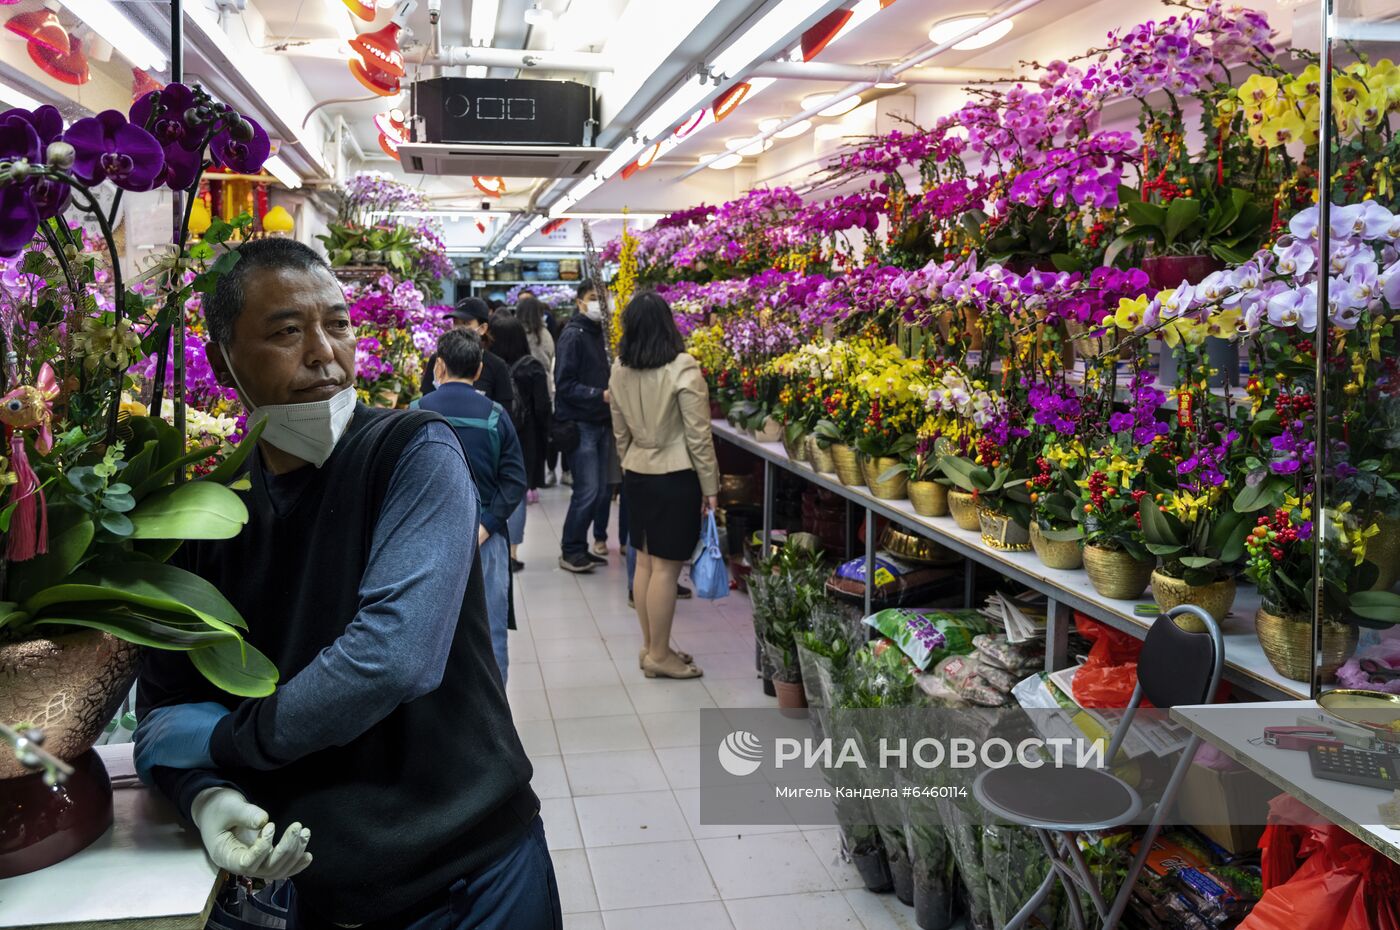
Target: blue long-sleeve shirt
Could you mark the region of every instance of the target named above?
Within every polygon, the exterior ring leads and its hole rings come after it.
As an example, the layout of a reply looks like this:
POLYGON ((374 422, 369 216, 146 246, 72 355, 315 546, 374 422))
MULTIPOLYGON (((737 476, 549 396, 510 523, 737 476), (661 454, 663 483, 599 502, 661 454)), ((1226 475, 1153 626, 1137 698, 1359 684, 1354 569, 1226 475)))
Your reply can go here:
MULTIPOLYGON (((278 688, 274 699, 245 699, 215 727, 210 746, 216 766, 274 770, 323 749, 348 744, 405 703, 435 690, 442 681, 477 545, 477 534, 460 531, 479 523, 478 497, 458 439, 446 423, 430 422, 409 441, 395 466, 371 539, 370 556, 359 585, 359 610, 340 636, 278 688)), ((187 817, 194 797, 207 787, 237 786, 216 771, 157 769, 158 781, 187 817)), ((308 467, 283 475, 266 474, 267 490, 277 510, 287 510, 315 470, 308 467)), ((190 699, 153 692, 142 697, 155 706, 190 699)))
MULTIPOLYGON (((524 456, 518 436, 507 412, 500 409, 496 424, 496 444, 492 444, 481 428, 456 427, 457 434, 466 453, 481 504, 481 525, 493 535, 507 533, 507 520, 524 498, 527 486, 524 456)), ((447 382, 417 402, 415 406, 438 413, 447 418, 487 421, 498 405, 473 386, 462 382, 447 382)))

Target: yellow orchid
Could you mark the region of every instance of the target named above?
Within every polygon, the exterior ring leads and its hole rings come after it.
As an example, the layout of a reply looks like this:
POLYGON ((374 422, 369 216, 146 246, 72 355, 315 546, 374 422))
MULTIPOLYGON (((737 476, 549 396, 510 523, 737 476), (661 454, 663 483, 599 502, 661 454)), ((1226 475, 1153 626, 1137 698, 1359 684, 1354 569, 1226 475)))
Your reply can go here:
POLYGON ((1114 323, 1119 329, 1134 331, 1141 326, 1148 304, 1148 299, 1145 294, 1135 299, 1121 298, 1119 307, 1114 317, 1114 323))
POLYGON ((1238 309, 1218 311, 1212 315, 1204 327, 1207 335, 1215 338, 1232 339, 1239 335, 1239 331, 1242 315, 1238 309))
POLYGON ((1178 318, 1168 322, 1159 330, 1158 335, 1168 346, 1174 348, 1183 344, 1189 347, 1195 347, 1203 344, 1207 334, 1206 327, 1196 321, 1185 318, 1178 318))
POLYGON ((1247 110, 1259 110, 1264 108, 1265 104, 1277 100, 1279 89, 1279 83, 1277 79, 1260 74, 1256 74, 1247 80, 1244 85, 1237 89, 1236 94, 1247 110))

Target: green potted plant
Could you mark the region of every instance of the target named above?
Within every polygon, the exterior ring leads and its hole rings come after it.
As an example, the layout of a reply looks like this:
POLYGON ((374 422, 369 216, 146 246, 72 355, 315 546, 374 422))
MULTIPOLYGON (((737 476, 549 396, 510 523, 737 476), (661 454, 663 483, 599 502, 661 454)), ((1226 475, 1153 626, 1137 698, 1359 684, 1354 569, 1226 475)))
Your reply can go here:
POLYGON ((827 572, 820 552, 789 545, 776 549, 769 559, 757 561, 748 582, 752 602, 755 631, 782 708, 798 708, 807 706, 797 645, 808 627, 815 605, 826 602, 825 587, 827 572))
POLYGON ((1139 597, 1150 582, 1157 560, 1147 548, 1143 535, 1139 502, 1148 492, 1143 483, 1140 467, 1107 449, 1105 454, 1089 464, 1087 477, 1079 481, 1080 494, 1075 516, 1080 523, 1084 541, 1084 566, 1096 591, 1106 597, 1128 601, 1139 597))
POLYGON ((1047 567, 1062 570, 1075 570, 1083 567, 1082 530, 1075 516, 1078 497, 1073 475, 1066 461, 1058 469, 1052 469, 1048 460, 1042 456, 1037 459, 1037 471, 1027 481, 1028 496, 1031 506, 1029 534, 1032 549, 1047 567))
MULTIPOLYGON (((1024 551, 1030 549, 1030 501, 1025 478, 1013 478, 1011 464, 999 464, 991 468, 978 464, 967 457, 949 454, 941 458, 941 467, 945 475, 957 489, 973 498, 983 541, 994 548, 1010 551, 1024 551)), ((970 528, 960 519, 959 526, 970 528)), ((953 501, 950 493, 950 509, 953 501)))
POLYGON ((935 440, 920 436, 911 454, 906 457, 904 464, 908 477, 907 493, 915 512, 922 516, 939 517, 948 515, 948 481, 941 468, 935 440))

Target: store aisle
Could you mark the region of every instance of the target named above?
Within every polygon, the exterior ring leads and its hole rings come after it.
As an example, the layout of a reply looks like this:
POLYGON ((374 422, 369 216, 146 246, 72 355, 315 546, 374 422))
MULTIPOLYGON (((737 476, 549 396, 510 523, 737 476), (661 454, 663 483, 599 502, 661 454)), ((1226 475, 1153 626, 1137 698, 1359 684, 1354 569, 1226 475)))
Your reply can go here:
POLYGON ((635 615, 626 603, 625 565, 616 552, 616 523, 610 529, 610 565, 576 577, 557 569, 559 531, 567 505, 568 488, 542 490, 540 503, 531 507, 522 558, 527 568, 515 577, 519 630, 511 634, 509 696, 518 727, 532 762, 560 887, 567 930, 625 930, 674 926, 697 930, 809 930, 913 928, 913 912, 889 896, 865 892, 854 868, 840 861, 837 829, 702 826, 699 822, 699 707, 773 706, 754 676, 753 634, 746 596, 737 593, 717 603, 694 600, 680 602, 673 640, 696 657, 706 676, 694 681, 645 680, 637 666, 640 636, 635 615))

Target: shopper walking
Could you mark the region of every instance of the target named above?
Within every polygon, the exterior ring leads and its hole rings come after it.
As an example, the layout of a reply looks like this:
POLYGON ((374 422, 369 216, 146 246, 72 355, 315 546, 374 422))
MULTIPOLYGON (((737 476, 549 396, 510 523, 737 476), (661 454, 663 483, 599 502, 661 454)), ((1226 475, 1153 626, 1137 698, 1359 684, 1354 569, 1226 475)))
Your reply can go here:
POLYGON ((435 375, 439 388, 411 406, 441 414, 456 431, 475 479, 481 508, 477 535, 493 649, 504 681, 508 678, 508 633, 511 609, 510 551, 509 522, 515 511, 524 506, 526 471, 520 443, 509 414, 474 386, 483 369, 484 350, 474 332, 455 328, 439 339, 435 375))
POLYGON ((698 542, 703 513, 716 508, 719 477, 710 426, 708 390, 696 360, 684 352, 684 342, 676 328, 670 307, 656 293, 644 292, 634 297, 623 312, 621 341, 610 379, 612 422, 623 469, 624 492, 628 503, 628 541, 638 552, 632 593, 642 632, 641 666, 647 677, 694 678, 703 674, 688 655, 675 651, 670 644, 679 575, 698 542))
MULTIPOLYGON (((458 301, 456 307, 447 316, 453 323, 454 328, 464 329, 477 335, 485 349, 482 374, 475 384, 477 390, 505 409, 509 409, 513 400, 513 391, 507 366, 492 350, 492 335, 490 331, 491 310, 488 304, 480 298, 468 297, 458 301)), ((425 396, 435 389, 435 368, 436 354, 427 360, 420 394, 425 396)))
POLYGON ((588 537, 601 496, 607 493, 611 439, 608 384, 609 372, 601 310, 591 283, 583 281, 577 290, 580 295, 592 294, 594 298, 585 311, 571 318, 561 333, 556 349, 555 372, 555 419, 574 428, 577 434, 577 447, 568 453, 573 479, 572 493, 562 532, 560 567, 574 573, 591 572, 596 564, 606 564, 606 559, 589 553, 588 537))
POLYGON ((339 925, 560 928, 558 891, 530 783, 532 770, 516 732, 491 648, 475 535, 460 532, 478 521, 476 493, 458 438, 436 415, 372 409, 354 402, 356 338, 340 285, 321 256, 293 240, 272 238, 243 244, 239 260, 205 302, 211 368, 266 425, 248 465, 248 524, 233 540, 187 541, 174 560, 204 578, 247 619, 246 638, 278 666, 282 679, 275 695, 243 700, 212 687, 183 653, 149 649, 143 656, 138 695, 137 770, 196 824, 215 867, 257 879, 293 877, 292 930, 339 925))
POLYGON ((527 488, 526 497, 510 518, 510 558, 512 571, 519 571, 523 566, 518 557, 518 547, 523 543, 526 521, 526 501, 537 498, 544 479, 545 451, 552 410, 548 389, 550 378, 547 370, 530 351, 524 327, 515 319, 499 311, 492 320, 496 349, 509 367, 515 399, 510 414, 522 451, 527 488))
MULTIPOLYGON (((551 405, 553 400, 554 388, 552 373, 554 369, 555 342, 549 326, 548 312, 543 302, 528 292, 523 292, 516 308, 516 317, 522 324, 527 337, 530 354, 540 361, 549 376, 545 378, 551 405)), ((541 483, 535 487, 551 487, 557 482, 554 472, 559 456, 547 438, 541 450, 543 454, 541 483)), ((534 491, 530 501, 537 501, 539 495, 534 491)))

